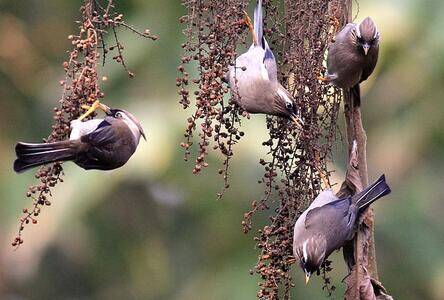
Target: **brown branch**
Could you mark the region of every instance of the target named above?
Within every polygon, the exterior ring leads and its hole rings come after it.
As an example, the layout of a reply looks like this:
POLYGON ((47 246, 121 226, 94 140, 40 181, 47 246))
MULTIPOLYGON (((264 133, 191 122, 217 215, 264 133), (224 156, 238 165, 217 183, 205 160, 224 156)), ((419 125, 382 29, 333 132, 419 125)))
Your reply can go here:
MULTIPOLYGON (((378 281, 378 275, 374 236, 374 213, 371 207, 361 217, 357 234, 353 242, 354 250, 354 262, 350 265, 349 263, 350 274, 346 281, 347 285, 347 291, 345 295, 345 299, 376 299, 377 296, 386 295, 385 290, 378 281)), ((368 186, 367 159, 366 148, 367 138, 365 130, 362 123, 362 116, 360 106, 355 99, 351 90, 344 90, 343 94, 344 98, 344 112, 345 116, 348 147, 348 151, 350 158, 353 154, 352 148, 355 140, 357 147, 357 156, 356 167, 359 175, 360 185, 355 192, 359 192, 359 189, 368 186)), ((352 0, 342 0, 342 12, 341 21, 342 25, 352 21, 352 0)), ((344 246, 344 256, 348 250, 344 246)))

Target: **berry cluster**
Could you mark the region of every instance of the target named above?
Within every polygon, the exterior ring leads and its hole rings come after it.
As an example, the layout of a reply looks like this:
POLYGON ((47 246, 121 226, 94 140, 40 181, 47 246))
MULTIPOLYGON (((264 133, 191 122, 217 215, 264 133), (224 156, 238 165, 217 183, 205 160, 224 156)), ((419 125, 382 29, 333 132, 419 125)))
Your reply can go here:
POLYGON ((195 132, 198 132, 198 152, 193 170, 194 174, 200 173, 202 169, 208 165, 206 158, 209 148, 220 151, 225 157, 223 166, 218 172, 224 177, 224 187, 218 198, 222 197, 224 190, 229 187, 228 182, 229 161, 233 154, 233 147, 241 138, 244 134, 239 128, 242 116, 248 115, 244 112, 231 101, 223 98, 230 91, 223 81, 229 66, 233 64, 237 55, 236 49, 238 45, 245 44, 247 35, 243 12, 248 2, 244 0, 208 1, 186 0, 184 3, 189 13, 181 18, 180 22, 186 25, 184 32, 187 37, 187 42, 182 45, 186 55, 182 57, 182 64, 177 68, 182 75, 176 79, 176 83, 179 88, 180 102, 184 109, 190 108, 191 104, 190 94, 194 94, 193 113, 187 120, 187 126, 185 134, 185 141, 180 144, 185 150, 185 160, 189 159, 191 146, 193 145, 195 132), (184 66, 192 62, 196 62, 198 67, 198 77, 191 79, 184 66))

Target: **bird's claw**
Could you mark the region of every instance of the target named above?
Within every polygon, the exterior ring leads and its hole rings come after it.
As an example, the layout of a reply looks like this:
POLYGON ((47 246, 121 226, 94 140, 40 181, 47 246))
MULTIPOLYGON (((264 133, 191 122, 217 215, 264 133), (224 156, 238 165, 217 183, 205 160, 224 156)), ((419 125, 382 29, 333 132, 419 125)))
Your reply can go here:
POLYGON ((97 100, 90 106, 86 105, 82 105, 81 108, 87 110, 84 114, 79 117, 78 120, 81 121, 92 114, 93 113, 99 108, 103 110, 106 113, 110 112, 109 111, 109 107, 99 102, 101 101, 97 100))
POLYGON ((329 79, 327 77, 321 76, 316 76, 316 79, 322 82, 329 82, 329 79))
POLYGON ((331 188, 331 186, 327 177, 328 177, 328 173, 327 172, 327 176, 321 168, 320 165, 320 155, 318 151, 315 151, 315 167, 319 174, 319 176, 327 189, 331 188))
POLYGON ((334 30, 333 28, 334 32, 333 30, 334 33, 338 32, 340 26, 340 22, 338 18, 334 16, 330 17, 330 24, 333 26, 334 30))

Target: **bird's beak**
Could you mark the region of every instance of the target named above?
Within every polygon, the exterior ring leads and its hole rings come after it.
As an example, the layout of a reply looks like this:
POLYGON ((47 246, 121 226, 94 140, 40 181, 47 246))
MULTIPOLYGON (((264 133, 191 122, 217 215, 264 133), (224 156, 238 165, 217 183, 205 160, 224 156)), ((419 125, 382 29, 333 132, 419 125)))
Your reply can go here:
POLYGON ((305 279, 305 284, 307 285, 309 281, 311 274, 310 272, 306 271, 305 272, 305 276, 306 274, 305 279))
POLYGON ((290 117, 293 122, 299 127, 302 129, 304 125, 304 123, 300 116, 296 114, 291 114, 290 117))
POLYGON ((365 55, 367 55, 370 48, 370 45, 366 43, 362 46, 364 51, 365 55))
POLYGON ((99 103, 99 108, 103 110, 107 115, 110 114, 111 114, 111 110, 110 107, 109 107, 106 105, 102 103, 99 103))

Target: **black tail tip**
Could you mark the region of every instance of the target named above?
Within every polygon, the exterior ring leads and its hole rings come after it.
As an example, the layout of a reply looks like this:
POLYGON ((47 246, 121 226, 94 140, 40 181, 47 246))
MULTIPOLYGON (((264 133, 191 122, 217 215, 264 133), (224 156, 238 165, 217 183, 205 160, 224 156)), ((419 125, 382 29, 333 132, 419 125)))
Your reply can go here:
POLYGON ((19 142, 15 145, 15 151, 17 155, 23 151, 26 147, 24 144, 25 143, 19 142))
POLYGON ((13 170, 17 173, 21 173, 27 170, 28 169, 27 164, 20 159, 16 159, 13 164, 13 170))
POLYGON ((382 174, 377 181, 379 183, 384 183, 385 187, 385 189, 384 196, 389 194, 391 193, 391 189, 390 187, 386 181, 386 179, 385 174, 382 174))

